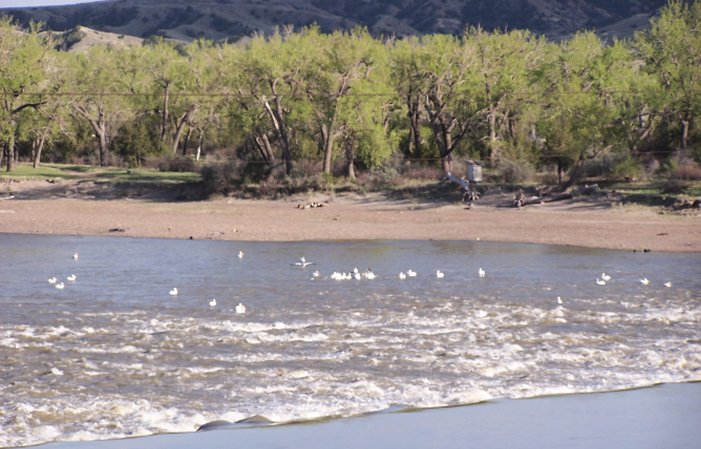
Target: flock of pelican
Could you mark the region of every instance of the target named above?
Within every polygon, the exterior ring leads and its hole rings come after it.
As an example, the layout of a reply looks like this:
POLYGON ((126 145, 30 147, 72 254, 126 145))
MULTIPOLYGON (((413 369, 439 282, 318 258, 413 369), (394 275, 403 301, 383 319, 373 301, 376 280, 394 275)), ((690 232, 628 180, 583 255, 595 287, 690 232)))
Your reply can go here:
MULTIPOLYGON (((61 290, 65 289, 66 284, 63 281, 59 282, 58 278, 54 276, 47 279, 49 284, 54 286, 56 289, 61 290)), ((66 281, 69 283, 75 283, 78 277, 74 274, 71 274, 66 277, 66 281)), ((73 260, 79 260, 79 255, 77 252, 72 255, 73 260)))
MULTIPOLYGON (((358 267, 349 272, 340 272, 334 271, 328 278, 339 281, 346 280, 359 280, 364 279, 373 280, 378 276, 369 268, 361 273, 358 267)), ((315 265, 315 263, 307 260, 303 255, 299 260, 290 265, 304 269, 311 265, 315 265)), ((596 284, 602 286, 606 285, 613 278, 605 272, 596 278, 596 284)), ((54 276, 48 279, 48 283, 57 289, 62 290, 67 286, 64 282, 59 282, 57 277, 54 276)), ((417 277, 418 273, 411 269, 399 273, 398 278, 401 280, 417 277)), ((235 308, 236 314, 245 314, 248 310, 243 303, 239 302, 235 308)), ((75 283, 77 279, 76 274, 71 274, 66 277, 66 281, 70 283, 75 283)), ((478 278, 486 278, 486 271, 481 267, 477 271, 478 278)), ((178 287, 173 287, 169 292, 170 296, 175 297, 179 294, 178 287)), ((444 279, 445 273, 437 269, 434 276, 438 279, 444 279)), ((639 279, 640 284, 646 286, 650 284, 650 280, 646 277, 639 279)), ((213 298, 209 300, 209 307, 216 307, 217 303, 217 299, 213 298)), ((317 270, 312 273, 312 279, 320 278, 320 272, 317 270)), ((238 251, 238 258, 242 260, 246 254, 242 251, 238 251)), ((672 287, 672 281, 666 281, 663 285, 668 288, 672 287)), ((79 260, 79 255, 77 252, 72 255, 73 260, 79 260)), ((562 300, 559 296, 557 299, 558 304, 562 304, 562 300)))
MULTIPOLYGON (((601 286, 606 285, 610 280, 611 282, 612 277, 604 272, 596 280, 597 285, 601 286)), ((642 277, 644 278, 639 279, 640 284, 647 286, 652 282, 646 277, 642 277)), ((669 289, 673 286, 671 281, 667 281, 662 284, 669 289)))

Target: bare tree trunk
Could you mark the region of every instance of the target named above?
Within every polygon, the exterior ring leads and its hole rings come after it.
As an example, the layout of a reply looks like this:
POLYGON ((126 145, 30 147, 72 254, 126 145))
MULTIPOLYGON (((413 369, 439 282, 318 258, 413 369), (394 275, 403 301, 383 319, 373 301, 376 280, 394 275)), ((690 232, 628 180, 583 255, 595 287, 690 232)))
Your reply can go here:
POLYGON ((181 139, 182 133, 189 120, 190 117, 194 111, 194 108, 192 108, 186 112, 176 121, 175 128, 172 139, 172 146, 171 150, 174 155, 177 154, 177 150, 181 139))
POLYGON ((323 149, 324 155, 323 172, 326 174, 331 174, 331 167, 333 151, 334 137, 335 128, 336 122, 336 112, 334 112, 328 125, 326 124, 322 124, 322 129, 323 149))
POLYGON ((264 96, 262 99, 264 106, 272 122, 278 136, 279 141, 282 147, 282 157, 285 163, 286 169, 286 173, 289 177, 293 170, 293 165, 290 140, 285 118, 286 116, 281 100, 276 88, 278 79, 268 81, 273 95, 274 110, 264 96))
POLYGON ((444 149, 443 153, 441 157, 442 166, 445 173, 452 172, 452 135, 450 131, 446 131, 444 135, 444 149))
POLYGON ((164 87, 163 102, 161 114, 160 133, 160 142, 164 144, 167 135, 167 131, 168 123, 170 118, 169 109, 169 92, 170 84, 166 83, 164 87))
POLYGON ((198 144, 196 154, 196 161, 199 161, 200 159, 203 141, 204 141, 204 130, 200 128, 199 133, 198 144))
POLYGON ((356 178, 355 170, 354 165, 354 149, 353 140, 352 136, 347 136, 344 141, 346 164, 346 174, 349 179, 355 180, 356 178))
POLYGON ((41 157, 47 136, 48 136, 48 129, 44 129, 39 139, 34 139, 33 144, 33 151, 34 155, 33 160, 33 168, 37 168, 40 162, 41 157))
POLYGON ((255 136, 255 142, 261 156, 265 162, 271 169, 274 165, 275 161, 274 151, 267 135, 263 133, 255 136))
POLYGON ((74 104, 73 107, 77 114, 87 120, 93 130, 98 143, 100 166, 106 166, 106 159, 109 149, 109 145, 110 141, 104 111, 102 106, 99 107, 97 119, 92 118, 88 110, 78 104, 74 104))
MULTIPOLYGON (((10 135, 6 141, 6 171, 10 172, 15 171, 16 167, 15 152, 16 154, 15 145, 15 140, 14 131, 10 135)), ((14 130, 14 121, 12 124, 12 129, 14 130)))
POLYGON ((413 100, 409 97, 407 100, 407 104, 409 107, 407 114, 410 120, 410 133, 408 141, 408 156, 420 159, 422 155, 420 128, 420 113, 418 100, 413 100))
POLYGON ((490 159, 490 163, 492 167, 496 166, 499 156, 499 149, 497 145, 496 120, 496 109, 492 106, 490 110, 488 118, 489 126, 489 137, 490 159))
POLYGON ((191 125, 187 131, 183 140, 182 151, 182 155, 185 156, 187 155, 187 152, 193 129, 191 125))
POLYGON ((686 158, 687 152, 687 148, 688 136, 690 125, 690 120, 685 117, 680 120, 681 124, 680 146, 679 153, 679 160, 682 161, 686 158))

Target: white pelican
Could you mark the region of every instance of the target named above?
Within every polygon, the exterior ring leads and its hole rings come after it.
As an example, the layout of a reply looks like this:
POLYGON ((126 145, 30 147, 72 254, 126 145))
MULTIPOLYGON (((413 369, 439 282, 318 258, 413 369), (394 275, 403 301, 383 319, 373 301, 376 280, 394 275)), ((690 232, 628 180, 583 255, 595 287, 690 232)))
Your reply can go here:
POLYGON ((211 307, 215 307, 217 303, 215 298, 214 300, 214 298, 209 301, 209 306, 211 307))
POLYGON ((648 285, 650 283, 649 279, 645 278, 643 278, 639 280, 642 285, 648 285))
POLYGON ((557 303, 560 305, 564 304, 563 303, 563 301, 561 297, 559 296, 557 296, 557 303))
POLYGON ((303 268, 304 268, 309 265, 311 265, 314 263, 306 261, 305 257, 303 256, 302 256, 299 261, 294 263, 293 265, 295 266, 299 266, 303 268))
POLYGON ((59 282, 61 283, 56 283, 55 286, 56 289, 60 289, 60 290, 64 289, 65 286, 63 282, 59 282))
POLYGON ((313 278, 318 278, 320 276, 320 272, 317 270, 313 272, 312 275, 313 278))
POLYGON ((605 273, 602 273, 601 275, 601 279, 603 279, 605 281, 609 281, 611 280, 611 276, 605 273))
POLYGON ((75 252, 72 256, 72 257, 74 260, 78 260, 79 259, 79 255, 78 252, 75 252))
POLYGON ((406 275, 404 272, 400 272, 399 275, 399 279, 401 280, 405 280, 407 276, 406 275))
POLYGON ((171 296, 175 296, 178 295, 178 290, 175 286, 173 289, 169 291, 169 293, 171 296))
POLYGON ((243 305, 240 301, 237 306, 235 308, 236 313, 239 314, 245 314, 247 310, 245 305, 243 305))
POLYGON ((57 280, 57 278, 56 277, 52 277, 48 279, 48 283, 51 284, 56 284, 57 280))
POLYGON ((374 272, 369 268, 363 274, 363 276, 367 279, 372 280, 376 278, 376 276, 374 272))
POLYGON ((440 279, 444 277, 444 273, 439 270, 436 270, 436 276, 439 280, 440 279))
POLYGON ((410 269, 405 273, 410 277, 416 277, 417 275, 418 274, 414 271, 410 269))
POLYGON ((672 282, 670 281, 668 281, 664 283, 664 285, 665 287, 670 288, 672 287, 672 282))
POLYGON ((486 276, 486 271, 482 268, 480 267, 478 270, 478 274, 480 278, 485 278, 486 276))
POLYGON ((245 254, 244 252, 240 250, 238 253, 238 257, 239 259, 243 259, 243 258, 245 254))
POLYGON ((72 274, 66 277, 67 282, 68 281, 71 282, 75 282, 77 278, 75 274, 72 274))
POLYGON ((597 285, 606 285, 606 281, 602 279, 598 278, 596 280, 597 285))

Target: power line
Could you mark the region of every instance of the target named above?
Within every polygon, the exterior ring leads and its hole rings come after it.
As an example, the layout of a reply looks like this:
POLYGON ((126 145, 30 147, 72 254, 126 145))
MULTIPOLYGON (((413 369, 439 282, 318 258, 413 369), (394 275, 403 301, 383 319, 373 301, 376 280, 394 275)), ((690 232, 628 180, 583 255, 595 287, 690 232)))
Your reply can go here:
MULTIPOLYGON (((0 94, 5 97, 33 96, 62 97, 161 97, 163 92, 96 92, 30 92, 10 93, 0 94)), ((169 95, 176 97, 231 97, 256 98, 255 94, 245 94, 229 92, 176 92, 170 91, 169 95)), ((411 93, 391 91, 385 92, 349 92, 340 97, 399 97, 403 98, 409 95, 417 95, 416 93, 411 93)), ((638 95, 642 92, 634 90, 608 90, 604 89, 599 93, 604 94, 623 94, 638 95)), ((592 93, 589 91, 575 90, 562 90, 555 93, 566 95, 572 95, 576 94, 587 95, 592 93)), ((428 94, 423 93, 418 95, 424 96, 428 94)), ((553 94, 552 90, 549 94, 553 94)))

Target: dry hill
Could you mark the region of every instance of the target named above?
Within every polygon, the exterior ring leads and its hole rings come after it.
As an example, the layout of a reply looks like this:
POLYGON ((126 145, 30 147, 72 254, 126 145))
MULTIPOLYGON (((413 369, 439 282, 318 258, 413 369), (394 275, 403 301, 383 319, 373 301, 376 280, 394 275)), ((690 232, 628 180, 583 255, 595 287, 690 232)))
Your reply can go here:
POLYGON ((45 22, 52 30, 69 30, 79 25, 120 35, 130 35, 145 38, 156 34, 179 40, 191 40, 201 37, 217 40, 234 40, 259 32, 267 33, 282 25, 304 26, 316 23, 325 31, 365 26, 373 33, 398 36, 431 33, 461 33, 468 25, 480 25, 487 30, 526 28, 555 39, 567 36, 581 29, 602 29, 606 34, 629 35, 634 30, 647 24, 647 19, 665 4, 664 0, 392 0, 146 0, 110 0, 95 3, 56 7, 5 9, 22 23, 32 20, 45 22))

